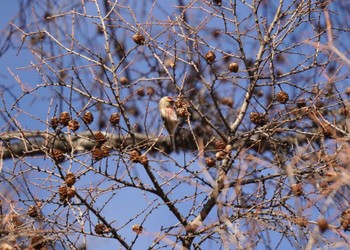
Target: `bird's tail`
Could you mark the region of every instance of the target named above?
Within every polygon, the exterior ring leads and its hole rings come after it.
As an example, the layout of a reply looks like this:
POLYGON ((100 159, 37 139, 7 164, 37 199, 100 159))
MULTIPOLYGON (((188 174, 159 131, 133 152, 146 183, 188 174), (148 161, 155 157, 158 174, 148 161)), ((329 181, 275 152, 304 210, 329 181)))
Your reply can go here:
POLYGON ((171 134, 170 137, 173 150, 174 151, 176 151, 175 136, 174 134, 171 134))

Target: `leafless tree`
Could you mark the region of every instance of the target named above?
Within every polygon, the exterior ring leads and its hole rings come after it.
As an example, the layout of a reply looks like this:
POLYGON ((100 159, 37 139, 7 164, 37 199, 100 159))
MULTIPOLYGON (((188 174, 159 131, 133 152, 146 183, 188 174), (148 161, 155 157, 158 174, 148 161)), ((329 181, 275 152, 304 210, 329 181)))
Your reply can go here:
POLYGON ((37 249, 94 249, 99 246, 126 249, 250 249, 257 248, 276 249, 282 246, 305 249, 322 248, 348 248, 350 239, 346 231, 350 228, 349 187, 350 180, 349 107, 349 21, 350 10, 347 0, 289 0, 271 1, 263 0, 191 1, 85 0, 80 1, 18 0, 19 10, 1 34, 0 55, 5 56, 14 51, 20 66, 1 69, 1 137, 0 146, 1 214, 0 241, 2 249, 32 248, 37 249), (170 139, 160 118, 158 104, 160 97, 173 96, 180 123, 176 133, 176 153, 172 149, 170 139))

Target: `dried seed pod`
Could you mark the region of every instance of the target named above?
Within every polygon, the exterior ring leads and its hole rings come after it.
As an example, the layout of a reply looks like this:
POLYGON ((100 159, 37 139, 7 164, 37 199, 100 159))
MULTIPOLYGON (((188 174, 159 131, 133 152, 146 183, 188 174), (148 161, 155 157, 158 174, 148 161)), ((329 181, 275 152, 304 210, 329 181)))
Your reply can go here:
POLYGON ((221 99, 221 103, 224 105, 229 106, 227 107, 232 107, 233 105, 233 98, 229 97, 224 97, 221 99))
POLYGON ((59 123, 59 119, 55 116, 51 118, 50 122, 50 126, 54 129, 56 129, 58 127, 59 123))
POLYGON ((137 89, 136 93, 138 94, 136 95, 143 97, 145 94, 144 87, 139 87, 141 88, 137 89))
POLYGON ((289 101, 289 96, 286 92, 282 91, 281 90, 278 94, 277 92, 276 99, 279 103, 283 104, 287 103, 288 99, 289 101))
POLYGON ((296 184, 293 184, 291 187, 291 189, 294 195, 296 196, 300 196, 304 193, 303 192, 302 184, 300 183, 296 184))
POLYGON ((230 72, 237 73, 239 69, 239 67, 238 63, 234 62, 233 62, 229 64, 228 69, 230 72))
POLYGON ((107 141, 107 139, 105 135, 101 132, 96 132, 94 135, 96 142, 101 143, 103 143, 107 141))
POLYGON ((137 150, 132 150, 129 154, 131 162, 138 163, 139 163, 139 159, 141 155, 139 151, 137 150))
POLYGON ((70 187, 74 185, 76 181, 76 178, 74 174, 72 173, 68 173, 65 177, 65 182, 68 187, 70 187))
POLYGON ((119 125, 120 119, 120 114, 118 113, 113 113, 110 117, 109 122, 110 122, 112 126, 116 126, 119 125))
POLYGON ((59 149, 53 149, 51 153, 51 156, 56 163, 60 163, 64 161, 65 159, 65 157, 63 151, 62 151, 59 149))
POLYGON ((170 67, 170 68, 174 69, 176 65, 174 60, 170 58, 166 60, 164 64, 166 67, 170 67))
POLYGON ((58 199, 62 202, 66 202, 67 200, 67 186, 63 185, 65 186, 60 186, 58 190, 59 196, 60 198, 58 199))
POLYGON ((326 231, 328 229, 329 225, 327 221, 325 220, 327 219, 321 218, 317 221, 317 222, 320 232, 322 232, 322 233, 326 231))
POLYGON ((74 120, 70 120, 68 123, 68 128, 72 130, 73 131, 75 131, 79 129, 80 127, 80 123, 78 121, 74 120))
POLYGON ((250 119, 253 124, 259 125, 263 125, 265 122, 264 116, 261 114, 255 112, 251 112, 250 115, 250 119))
POLYGON ((302 217, 295 217, 293 220, 294 223, 301 227, 306 227, 308 223, 308 220, 306 218, 302 217))
POLYGON ((98 161, 99 160, 100 160, 108 156, 109 156, 109 150, 107 150, 105 146, 101 146, 103 147, 98 148, 100 147, 95 147, 91 150, 92 156, 93 159, 98 161))
POLYGON ((105 232, 106 228, 107 227, 103 224, 98 224, 96 225, 94 230, 96 234, 101 235, 105 232))
POLYGON ((119 83, 122 85, 126 85, 129 84, 129 79, 126 77, 122 77, 119 79, 119 83))
POLYGON ((350 230, 350 209, 348 209, 344 211, 341 213, 340 224, 341 222, 341 227, 345 230, 350 230))
POLYGON ((65 126, 67 126, 69 121, 71 120, 71 118, 68 112, 65 111, 61 113, 59 119, 59 123, 60 123, 65 126))
POLYGON ((147 166, 149 161, 148 162, 148 157, 147 156, 143 154, 144 155, 140 155, 138 160, 140 164, 141 163, 143 166, 147 166))
POLYGON ((37 207, 37 206, 32 205, 28 208, 28 212, 27 212, 30 217, 35 218, 39 215, 39 211, 37 207))
POLYGON ((205 160, 206 165, 210 168, 213 167, 215 167, 216 163, 215 159, 211 157, 206 157, 205 160))
POLYGON ((222 151, 218 151, 215 156, 216 156, 216 160, 219 161, 223 160, 227 156, 227 152, 222 151))
POLYGON ((76 189, 73 187, 67 187, 67 199, 68 201, 75 196, 76 192, 76 189))
POLYGON ((205 60, 209 63, 213 63, 215 61, 216 57, 215 53, 212 51, 208 51, 206 55, 205 56, 205 60))
POLYGON ((31 241, 31 247, 35 249, 40 249, 44 247, 45 247, 46 243, 46 241, 44 237, 42 236, 34 236, 31 241))
POLYGON ((175 110, 177 115, 179 116, 177 117, 187 117, 191 116, 191 115, 187 108, 182 107, 180 108, 176 108, 176 110, 175 110))
POLYGON ((91 112, 90 111, 86 111, 82 118, 85 123, 87 124, 91 124, 93 122, 94 118, 91 112))
POLYGON ((222 140, 217 140, 215 143, 215 147, 217 151, 219 151, 224 150, 227 144, 227 143, 222 140))
POLYGON ((152 96, 155 92, 154 88, 152 87, 147 87, 146 91, 147 93, 147 95, 152 96))
POLYGON ((140 225, 136 224, 132 226, 132 231, 136 233, 137 234, 141 234, 143 230, 143 227, 140 225))
POLYGON ((145 38, 143 34, 142 36, 142 34, 138 32, 139 33, 134 34, 132 38, 135 43, 139 45, 141 45, 145 44, 145 38))

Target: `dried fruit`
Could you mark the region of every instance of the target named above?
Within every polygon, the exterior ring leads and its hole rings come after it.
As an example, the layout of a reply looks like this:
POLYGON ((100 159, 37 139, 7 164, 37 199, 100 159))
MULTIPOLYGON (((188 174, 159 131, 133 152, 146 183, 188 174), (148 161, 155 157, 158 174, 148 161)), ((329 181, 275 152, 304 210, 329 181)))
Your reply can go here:
POLYGON ((97 160, 97 161, 109 156, 109 149, 108 151, 107 147, 103 146, 102 147, 98 148, 100 147, 94 147, 91 151, 93 160, 97 160))
POLYGON ((65 126, 67 126, 69 121, 71 120, 71 118, 68 112, 65 111, 61 113, 59 119, 59 123, 60 123, 65 126))
POLYGON ((118 113, 113 113, 110 117, 109 121, 113 127, 114 126, 115 126, 119 124, 120 118, 120 114, 118 113))
POLYGON ((250 115, 250 119, 253 124, 259 125, 263 125, 265 122, 264 116, 261 114, 255 112, 251 112, 250 115))
POLYGON ((301 227, 306 227, 308 222, 308 220, 306 218, 302 217, 295 217, 293 220, 295 224, 296 224, 301 227))
POLYGON ((233 62, 229 64, 228 69, 231 73, 232 72, 237 73, 239 69, 239 67, 238 63, 234 62, 233 62))
POLYGON ((96 225, 94 231, 95 229, 95 233, 100 235, 103 234, 106 229, 106 226, 102 224, 98 224, 96 225))
POLYGON ((294 195, 296 196, 300 196, 304 193, 303 192, 302 184, 300 183, 296 184, 293 184, 291 187, 291 189, 294 195))
POLYGON ((206 157, 205 160, 206 165, 210 168, 213 167, 215 167, 216 163, 215 159, 211 157, 206 157))
POLYGON ((283 104, 287 103, 288 99, 289 101, 289 96, 286 92, 282 91, 281 90, 278 94, 277 92, 276 99, 279 103, 283 104))
POLYGON ((135 43, 139 45, 143 45, 145 42, 145 38, 143 34, 142 36, 142 34, 138 32, 137 34, 136 32, 135 36, 134 34, 132 38, 135 43))
POLYGON ((65 182, 68 187, 70 187, 74 185, 76 181, 75 175, 72 173, 68 173, 65 177, 65 182))
POLYGON ((101 132, 96 132, 94 135, 96 142, 101 143, 103 143, 107 141, 107 139, 105 135, 101 132))
POLYGON ((227 107, 232 107, 233 105, 233 98, 229 97, 224 97, 221 99, 221 103, 224 105, 229 106, 227 107))
POLYGON ((136 93, 138 93, 136 94, 142 97, 145 95, 144 87, 139 87, 141 88, 137 89, 136 93))
POLYGON ((143 230, 143 227, 140 225, 136 224, 132 226, 132 231, 133 231, 138 234, 141 234, 143 230))
POLYGON ((85 123, 87 124, 91 124, 93 122, 94 118, 91 112, 89 111, 85 112, 85 113, 82 118, 85 123))
POLYGON ((227 144, 228 143, 226 143, 222 140, 217 140, 215 143, 215 147, 217 151, 219 151, 224 150, 227 144))
POLYGON ((65 157, 63 151, 62 151, 59 149, 53 149, 51 153, 51 156, 56 163, 60 163, 64 161, 65 159, 65 157))
POLYGON ((215 53, 212 51, 208 51, 206 55, 205 56, 205 60, 209 63, 213 63, 215 61, 216 57, 215 53))
POLYGON ((147 95, 152 96, 153 95, 155 91, 153 87, 147 87, 146 91, 147 93, 147 95))
POLYGON ((30 217, 35 218, 39 215, 39 211, 37 207, 37 206, 32 205, 28 208, 28 212, 27 212, 30 217))
POLYGON ((67 200, 67 187, 65 186, 60 186, 58 191, 60 198, 58 199, 62 202, 66 202, 67 200))
POLYGON ((122 77, 119 79, 119 83, 122 85, 126 85, 130 83, 129 82, 128 78, 124 77, 122 77))
POLYGON ((50 122, 50 126, 54 129, 56 129, 58 127, 59 123, 59 119, 55 116, 51 118, 50 122))
POLYGON ((329 226, 327 221, 323 218, 320 218, 317 222, 320 232, 322 232, 322 233, 326 231, 327 230, 329 226))
POLYGON ((75 131, 79 129, 80 127, 80 123, 78 121, 74 120, 70 120, 68 123, 68 128, 72 130, 73 131, 75 131))

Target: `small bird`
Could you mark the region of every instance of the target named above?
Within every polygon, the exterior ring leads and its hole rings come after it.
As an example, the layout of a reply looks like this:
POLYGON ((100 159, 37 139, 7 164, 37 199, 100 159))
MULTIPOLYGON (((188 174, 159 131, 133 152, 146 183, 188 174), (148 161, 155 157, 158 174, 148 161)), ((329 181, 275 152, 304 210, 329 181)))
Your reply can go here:
POLYGON ((159 109, 161 117, 168 132, 170 136, 171 141, 173 148, 174 151, 175 149, 175 131, 178 125, 179 121, 178 117, 174 108, 174 101, 171 97, 167 96, 160 98, 159 105, 159 109))

